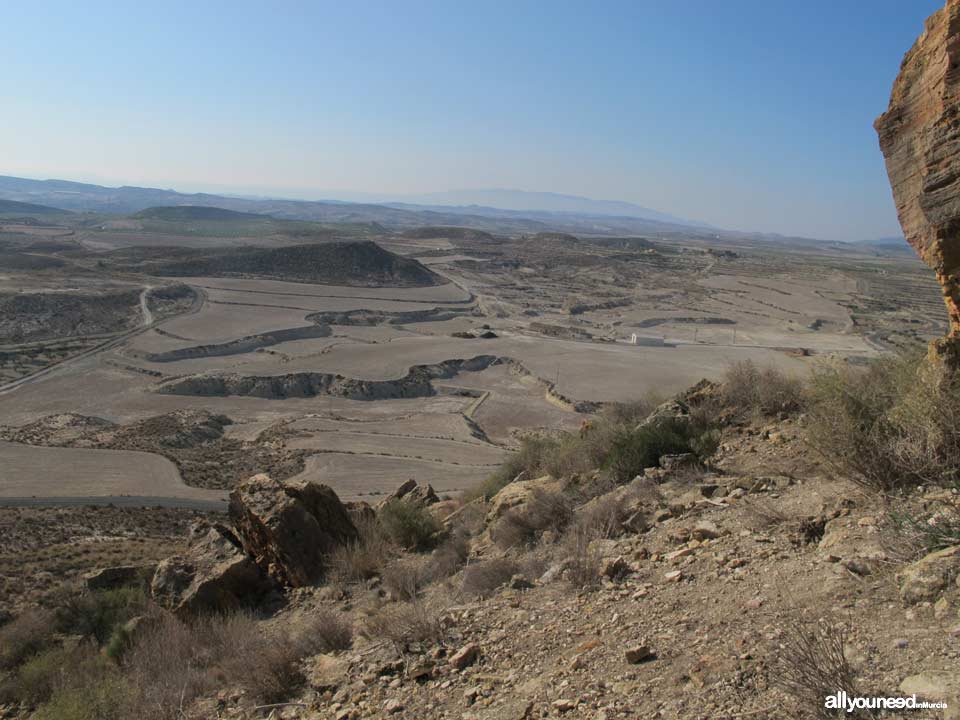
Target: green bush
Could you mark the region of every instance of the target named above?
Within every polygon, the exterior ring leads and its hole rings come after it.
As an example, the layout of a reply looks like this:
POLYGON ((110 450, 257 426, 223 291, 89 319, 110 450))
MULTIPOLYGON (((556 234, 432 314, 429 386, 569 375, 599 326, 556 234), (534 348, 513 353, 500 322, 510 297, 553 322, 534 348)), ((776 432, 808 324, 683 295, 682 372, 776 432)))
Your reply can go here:
POLYGON ((49 700, 40 707, 34 716, 34 720, 123 720, 133 716, 142 717, 131 704, 131 690, 113 663, 94 652, 72 667, 62 681, 54 690, 49 700))
POLYGON ((116 628, 122 625, 136 615, 143 613, 147 606, 146 595, 141 587, 124 587, 110 590, 87 592, 68 596, 56 611, 56 625, 59 632, 94 639, 98 645, 105 645, 110 639, 116 628))
POLYGON ((120 706, 126 702, 128 694, 125 686, 121 684, 118 670, 111 662, 99 654, 94 644, 83 643, 70 647, 56 647, 34 656, 20 667, 14 679, 4 686, 4 700, 40 707, 34 718, 96 720, 126 717, 120 706))
POLYGON ((424 509, 402 500, 389 501, 380 511, 378 518, 388 537, 397 545, 408 550, 420 551, 429 549, 436 544, 441 527, 438 521, 424 509))
POLYGON ((716 450, 717 439, 715 431, 698 423, 683 419, 666 418, 633 428, 620 428, 613 437, 602 467, 610 473, 617 482, 624 483, 643 473, 646 468, 658 466, 661 457, 674 454, 693 453, 699 460, 706 457, 716 450))
POLYGON ((918 355, 881 358, 865 368, 853 367, 837 362, 822 365, 815 369, 808 390, 807 439, 824 459, 865 486, 881 492, 890 492, 921 484, 953 485, 960 479, 960 383, 943 368, 918 355))
POLYGON ((538 436, 524 438, 518 451, 514 454, 479 486, 465 496, 466 502, 482 496, 487 501, 508 484, 518 478, 528 480, 548 474, 547 466, 549 461, 556 453, 559 448, 559 443, 556 439, 538 436))

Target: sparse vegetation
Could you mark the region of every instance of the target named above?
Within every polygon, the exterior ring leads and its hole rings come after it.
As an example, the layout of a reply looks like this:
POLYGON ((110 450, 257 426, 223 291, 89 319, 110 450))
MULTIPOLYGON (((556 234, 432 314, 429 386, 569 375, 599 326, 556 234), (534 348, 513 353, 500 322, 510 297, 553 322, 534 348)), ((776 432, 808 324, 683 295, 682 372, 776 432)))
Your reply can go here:
POLYGON ((714 428, 686 419, 663 418, 635 428, 620 428, 614 436, 602 466, 618 481, 626 482, 643 473, 644 469, 657 466, 664 455, 691 453, 698 459, 704 459, 715 451, 718 440, 714 428))
POLYGON ((803 383, 800 378, 790 376, 774 366, 760 367, 751 360, 734 363, 724 374, 721 398, 723 409, 740 419, 753 419, 794 413, 800 410, 803 404, 803 383))
POLYGON ((517 561, 511 558, 493 558, 472 563, 464 571, 462 581, 462 591, 469 596, 487 597, 507 583, 515 575, 521 572, 521 566, 517 561))
POLYGON ((401 650, 412 643, 433 642, 441 644, 447 635, 442 601, 435 598, 427 600, 419 599, 408 602, 392 603, 374 609, 366 619, 360 631, 366 637, 373 639, 388 639, 401 650))
POLYGON ((547 491, 536 487, 529 501, 520 508, 512 509, 505 513, 494 528, 493 535, 496 542, 503 547, 517 547, 531 544, 549 530, 555 533, 561 533, 573 518, 573 503, 570 497, 559 491, 547 491))
POLYGON ((442 528, 433 516, 425 509, 401 500, 396 500, 388 503, 380 510, 378 518, 387 537, 399 547, 409 550, 422 551, 432 547, 438 542, 438 535, 442 528))
POLYGON ((824 707, 824 698, 844 690, 853 698, 858 695, 854 672, 847 658, 846 633, 842 626, 830 621, 817 621, 807 622, 796 620, 787 622, 784 636, 775 652, 773 671, 771 675, 772 681, 794 699, 797 711, 819 717, 836 717, 844 711, 830 713, 824 707))
POLYGON ((922 484, 956 485, 960 477, 960 380, 946 376, 945 370, 916 355, 880 358, 863 369, 835 363, 821 365, 814 371, 809 388, 808 438, 811 444, 826 460, 868 488, 887 493, 922 484))
POLYGON ((376 576, 383 570, 384 566, 397 552, 397 548, 387 535, 380 523, 374 517, 355 522, 360 538, 355 542, 337 548, 330 556, 331 578, 341 583, 360 582, 376 576))

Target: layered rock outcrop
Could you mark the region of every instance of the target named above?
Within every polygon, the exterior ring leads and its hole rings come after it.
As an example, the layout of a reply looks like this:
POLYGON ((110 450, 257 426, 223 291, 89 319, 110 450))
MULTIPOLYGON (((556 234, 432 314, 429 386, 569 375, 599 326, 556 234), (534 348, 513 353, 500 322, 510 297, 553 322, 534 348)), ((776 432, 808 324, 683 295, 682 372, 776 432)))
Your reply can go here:
POLYGON ((358 533, 348 511, 331 488, 317 483, 282 483, 261 473, 243 482, 230 494, 229 514, 237 536, 243 548, 272 580, 282 586, 299 587, 311 584, 322 577, 329 555, 340 546, 358 540, 358 533))
POLYGON ((960 360, 960 0, 947 0, 945 7, 927 19, 925 29, 903 60, 899 74, 894 83, 888 110, 879 117, 875 124, 893 192, 900 222, 907 240, 920 256, 935 272, 942 289, 950 320, 949 335, 931 345, 932 354, 942 356, 955 368, 960 360))

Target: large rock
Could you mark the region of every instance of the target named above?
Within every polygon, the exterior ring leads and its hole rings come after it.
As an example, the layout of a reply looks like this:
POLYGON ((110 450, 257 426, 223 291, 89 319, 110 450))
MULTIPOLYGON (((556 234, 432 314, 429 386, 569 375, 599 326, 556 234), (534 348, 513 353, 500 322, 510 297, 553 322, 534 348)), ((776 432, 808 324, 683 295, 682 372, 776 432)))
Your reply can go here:
POLYGON ((317 483, 281 483, 261 473, 246 480, 230 493, 229 514, 243 548, 264 572, 280 585, 296 587, 312 584, 323 576, 328 555, 339 547, 358 539, 358 533, 348 511, 331 488, 317 483))
POLYGON ((908 605, 924 602, 935 602, 940 595, 960 573, 960 544, 929 554, 923 558, 907 566, 897 574, 901 600, 908 605))
POLYGON ((102 568, 85 573, 82 577, 84 584, 87 589, 95 591, 110 590, 126 586, 137 584, 141 579, 150 578, 155 571, 156 565, 149 564, 147 565, 127 565, 102 568))
POLYGON ((888 109, 875 122, 901 225, 908 242, 934 271, 942 289, 950 320, 949 335, 931 346, 931 354, 942 356, 955 366, 960 354, 960 102, 960 0, 947 0, 945 7, 929 17, 923 32, 903 60, 899 74, 894 83, 888 109))
POLYGON ((157 603, 183 617, 205 613, 231 611, 261 595, 270 588, 270 583, 253 560, 244 553, 237 538, 224 526, 199 523, 191 528, 188 549, 184 554, 168 558, 159 563, 151 581, 151 595, 157 603))
POLYGON ((433 487, 429 484, 420 485, 413 479, 409 479, 403 483, 390 495, 380 503, 379 508, 381 508, 393 501, 403 501, 420 508, 425 508, 430 505, 441 502, 433 487))

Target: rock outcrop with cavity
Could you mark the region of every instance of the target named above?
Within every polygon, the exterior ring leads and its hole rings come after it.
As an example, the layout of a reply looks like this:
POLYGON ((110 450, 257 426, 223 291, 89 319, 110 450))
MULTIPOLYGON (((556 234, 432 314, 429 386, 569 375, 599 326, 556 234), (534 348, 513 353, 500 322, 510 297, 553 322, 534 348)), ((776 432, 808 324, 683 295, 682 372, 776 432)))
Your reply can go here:
POLYGON ((947 0, 945 7, 927 19, 924 31, 906 55, 894 84, 888 109, 875 123, 884 156, 900 222, 907 240, 925 262, 934 269, 942 289, 950 320, 949 335, 932 345, 932 354, 943 356, 954 366, 960 358, 960 0, 947 0))
POLYGON ((317 483, 282 483, 261 473, 243 482, 230 494, 229 514, 236 533, 244 549, 271 579, 282 586, 299 587, 311 584, 322 577, 330 554, 340 546, 358 540, 358 534, 348 511, 331 488, 317 483))

